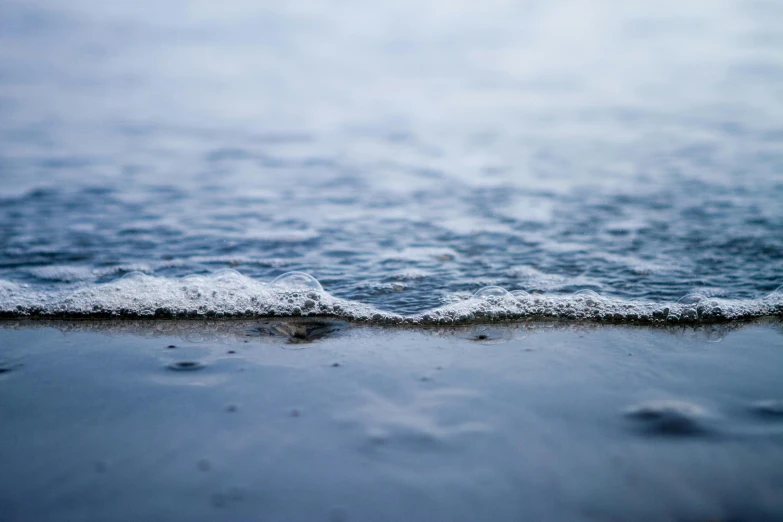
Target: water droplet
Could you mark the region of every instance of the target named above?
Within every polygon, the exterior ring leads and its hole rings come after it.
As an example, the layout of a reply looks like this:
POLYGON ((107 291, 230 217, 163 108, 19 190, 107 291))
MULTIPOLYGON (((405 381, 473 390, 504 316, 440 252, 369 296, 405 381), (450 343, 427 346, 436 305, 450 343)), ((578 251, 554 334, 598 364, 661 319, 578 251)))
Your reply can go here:
POLYGON ((269 286, 279 290, 290 291, 313 291, 320 292, 324 290, 319 282, 312 276, 306 273, 297 271, 285 273, 279 276, 272 281, 269 286))
POLYGON ((480 289, 474 293, 473 297, 481 299, 493 298, 497 298, 505 296, 509 294, 509 292, 503 288, 499 286, 488 286, 480 289))
POLYGON ((526 300, 530 298, 532 296, 528 292, 524 290, 518 289, 519 290, 514 290, 510 292, 510 295, 514 296, 516 299, 521 300, 526 300))

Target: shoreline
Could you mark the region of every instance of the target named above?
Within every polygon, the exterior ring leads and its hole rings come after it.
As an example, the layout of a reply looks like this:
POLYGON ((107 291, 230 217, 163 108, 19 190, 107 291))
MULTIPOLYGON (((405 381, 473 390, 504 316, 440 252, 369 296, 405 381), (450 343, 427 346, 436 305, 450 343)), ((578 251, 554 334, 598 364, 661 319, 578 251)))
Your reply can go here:
POLYGON ((51 317, 47 316, 0 317, 0 329, 54 328, 66 331, 116 331, 128 333, 135 331, 175 331, 182 328, 189 330, 217 330, 240 333, 245 329, 265 324, 286 323, 296 324, 325 323, 340 325, 339 329, 350 328, 376 329, 383 332, 390 331, 458 330, 483 327, 543 329, 602 328, 621 328, 663 331, 700 330, 706 329, 732 331, 754 326, 783 326, 783 316, 770 315, 712 322, 646 322, 619 320, 605 320, 539 317, 490 319, 451 323, 401 322, 373 322, 328 315, 296 316, 282 316, 268 315, 248 317, 142 317, 86 316, 51 317))

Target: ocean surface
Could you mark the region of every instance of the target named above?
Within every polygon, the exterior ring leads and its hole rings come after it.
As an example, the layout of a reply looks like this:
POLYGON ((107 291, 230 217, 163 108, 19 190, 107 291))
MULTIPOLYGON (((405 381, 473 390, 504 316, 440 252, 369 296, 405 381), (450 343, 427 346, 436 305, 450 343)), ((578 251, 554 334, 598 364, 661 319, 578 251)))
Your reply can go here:
POLYGON ((329 315, 374 322, 443 323, 543 317, 624 322, 717 322, 783 313, 783 3, 772 0, 613 1, 539 0, 332 2, 183 1, 7 0, 0 3, 0 315, 171 317, 329 315))

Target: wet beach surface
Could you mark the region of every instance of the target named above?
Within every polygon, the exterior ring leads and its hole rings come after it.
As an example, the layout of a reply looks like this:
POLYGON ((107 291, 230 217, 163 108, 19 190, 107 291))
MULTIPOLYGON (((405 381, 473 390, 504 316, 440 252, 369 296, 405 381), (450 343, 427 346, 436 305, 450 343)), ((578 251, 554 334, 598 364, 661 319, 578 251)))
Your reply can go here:
POLYGON ((783 332, 779 321, 724 325, 647 328, 532 322, 440 328, 377 328, 324 319, 260 319, 236 321, 29 321, 0 323, 0 397, 0 519, 6 522, 28 520, 324 520, 517 520, 758 521, 783 519, 783 332))
POLYGON ((778 0, 615 1, 533 0, 256 1, 166 0, 1 0, 0 5, 0 522, 82 520, 458 521, 462 520, 783 521, 783 42, 783 8, 778 0))

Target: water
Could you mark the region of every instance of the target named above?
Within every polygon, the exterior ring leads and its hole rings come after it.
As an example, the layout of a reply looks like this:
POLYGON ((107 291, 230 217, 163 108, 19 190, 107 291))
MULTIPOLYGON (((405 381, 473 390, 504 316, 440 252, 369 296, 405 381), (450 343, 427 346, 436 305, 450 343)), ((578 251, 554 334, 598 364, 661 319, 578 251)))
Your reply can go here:
POLYGON ((445 2, 232 2, 139 1, 131 5, 83 0, 10 0, 0 10, 0 315, 333 315, 370 321, 448 322, 545 316, 622 321, 719 321, 782 313, 783 261, 783 7, 776 1, 613 2, 609 1, 445 2), (316 298, 265 284, 291 270, 312 274, 324 289, 316 298), (534 294, 498 295, 470 298, 478 289, 493 285, 534 294))

